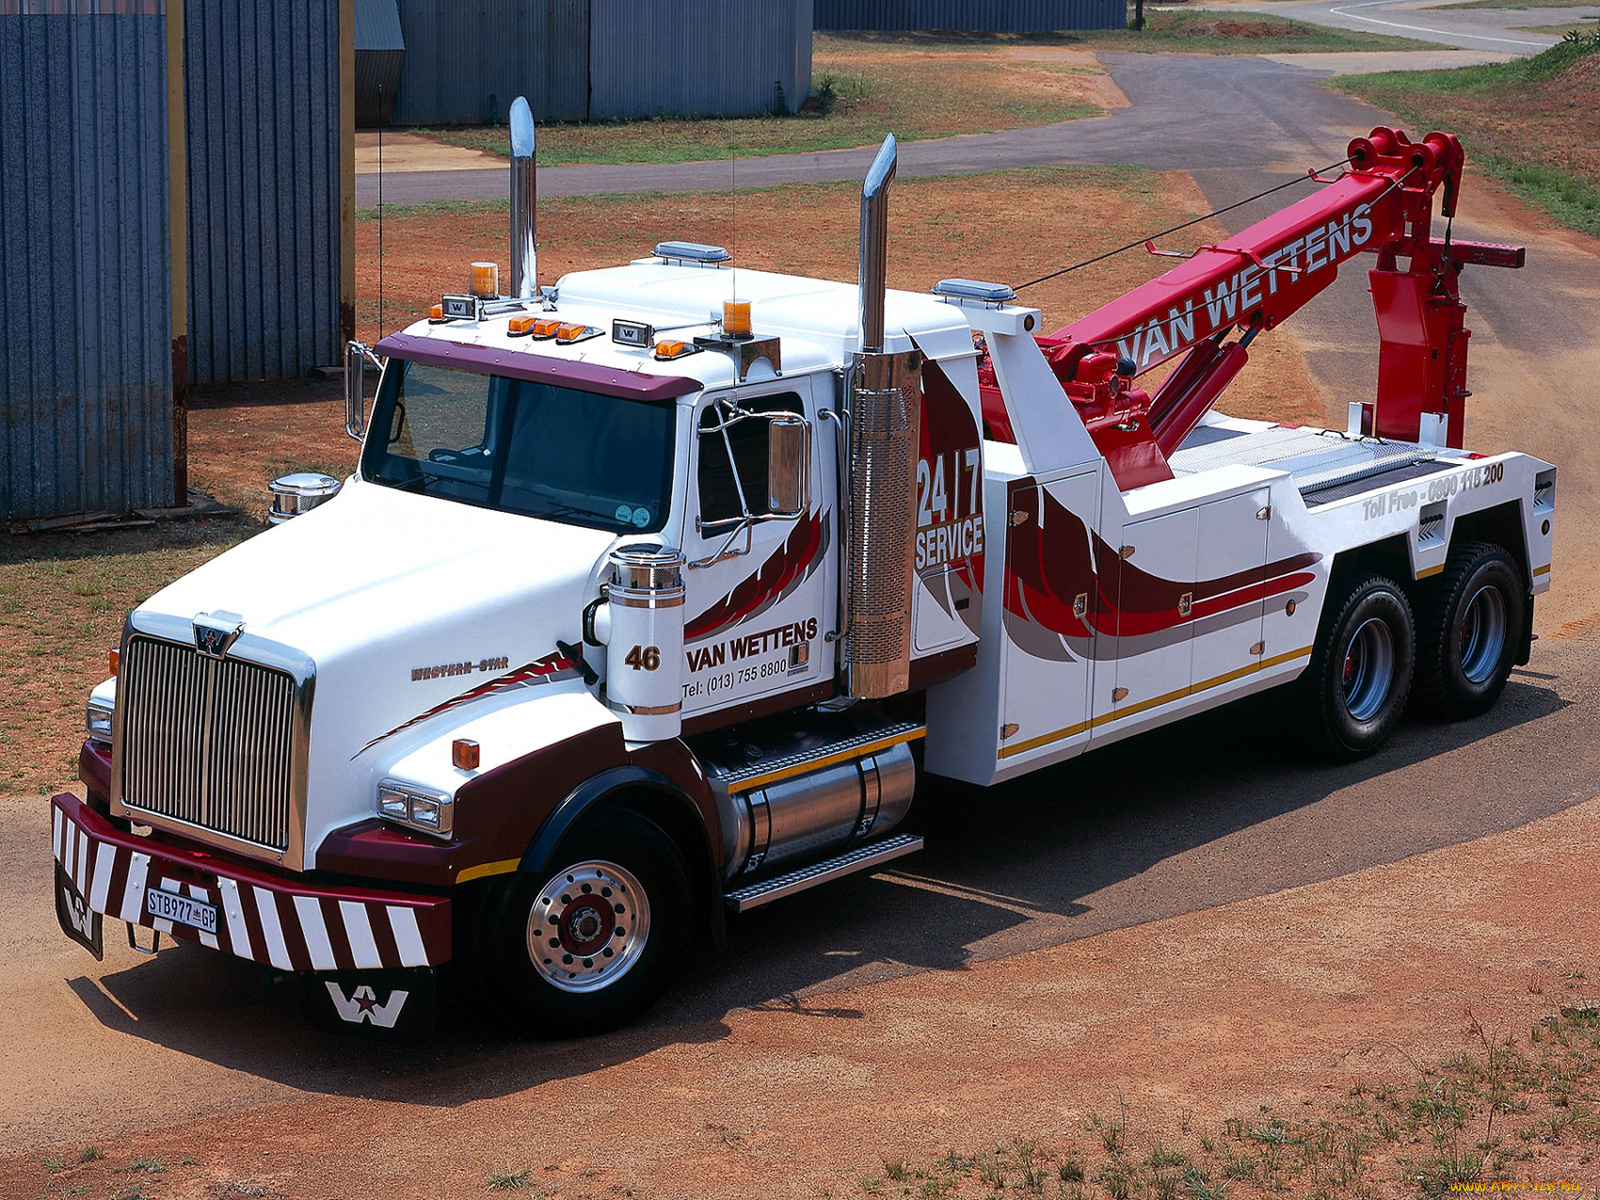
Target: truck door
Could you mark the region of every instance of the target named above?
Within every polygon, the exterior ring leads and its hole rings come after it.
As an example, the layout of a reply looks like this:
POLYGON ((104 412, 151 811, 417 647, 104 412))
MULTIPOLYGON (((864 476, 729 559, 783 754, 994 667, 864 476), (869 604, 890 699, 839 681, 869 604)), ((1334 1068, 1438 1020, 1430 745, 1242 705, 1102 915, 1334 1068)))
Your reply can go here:
POLYGON ((800 376, 740 389, 736 400, 727 393, 711 393, 696 404, 683 548, 686 556, 684 718, 797 690, 832 689, 837 643, 826 640, 837 613, 837 506, 834 498, 835 452, 833 427, 817 420, 817 408, 831 399, 831 389, 817 396, 811 378, 800 376), (768 414, 797 413, 811 423, 810 508, 798 518, 774 518, 768 496, 768 414))
POLYGON ((999 759, 1004 767, 1041 763, 1080 752, 1089 738, 1090 690, 1098 648, 1110 640, 1097 635, 1095 561, 1091 533, 1097 522, 1101 476, 1095 471, 1040 485, 1026 477, 1010 484, 1004 596, 990 599, 1004 603, 1003 713, 999 759))
POLYGON ((1223 686, 1257 669, 1262 661, 1265 568, 1267 564, 1270 492, 1264 488, 1203 505, 1198 511, 1204 582, 1199 585, 1195 602, 1193 684, 1197 692, 1223 686))

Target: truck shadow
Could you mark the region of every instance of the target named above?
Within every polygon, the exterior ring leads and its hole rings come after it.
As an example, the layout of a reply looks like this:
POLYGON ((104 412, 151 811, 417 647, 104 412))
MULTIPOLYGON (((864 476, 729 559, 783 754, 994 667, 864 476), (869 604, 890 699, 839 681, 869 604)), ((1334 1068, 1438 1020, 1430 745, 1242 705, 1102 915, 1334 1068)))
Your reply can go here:
POLYGON ((1493 713, 1458 726, 1408 722, 1379 756, 1343 767, 1310 762, 1285 734, 1282 697, 1270 693, 988 791, 946 784, 926 788, 910 823, 927 837, 927 850, 883 873, 848 879, 730 920, 728 952, 697 950, 664 1000, 633 1029, 574 1043, 533 1042, 494 1023, 469 995, 444 980, 437 1033, 429 1042, 397 1053, 394 1045, 319 1032, 302 1019, 297 988, 242 962, 186 945, 102 977, 68 981, 83 1004, 107 1028, 236 1070, 313 1093, 369 1096, 445 1107, 507 1094, 677 1045, 715 1042, 725 1037, 729 1012, 747 1008, 816 1020, 852 1020, 863 1013, 836 994, 844 988, 929 971, 959 971, 979 962, 1329 878, 1518 826, 1596 794, 1600 751, 1584 733, 1583 709, 1560 697, 1547 675, 1519 671, 1493 713), (1570 761, 1552 769, 1540 747, 1572 746, 1570 761))

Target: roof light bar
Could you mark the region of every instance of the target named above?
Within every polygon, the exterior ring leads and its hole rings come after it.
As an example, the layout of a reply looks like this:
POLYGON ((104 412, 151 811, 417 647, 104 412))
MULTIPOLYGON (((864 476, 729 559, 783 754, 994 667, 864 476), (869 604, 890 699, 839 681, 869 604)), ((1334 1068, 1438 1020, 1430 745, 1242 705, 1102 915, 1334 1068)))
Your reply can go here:
POLYGON ((1006 304, 1016 298, 1016 292, 1009 285, 958 278, 940 280, 931 290, 933 294, 947 300, 964 300, 999 305, 1006 304))
POLYGON ((719 246, 679 241, 664 241, 655 246, 653 253, 656 257, 671 261, 676 261, 709 265, 716 265, 730 261, 732 256, 725 248, 719 246))

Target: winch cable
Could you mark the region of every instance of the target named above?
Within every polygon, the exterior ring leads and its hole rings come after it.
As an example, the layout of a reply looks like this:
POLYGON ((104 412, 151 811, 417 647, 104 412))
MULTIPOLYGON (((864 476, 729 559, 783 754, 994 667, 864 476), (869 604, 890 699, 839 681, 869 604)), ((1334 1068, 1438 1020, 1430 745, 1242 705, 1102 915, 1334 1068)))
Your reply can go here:
POLYGON ((1348 165, 1353 159, 1347 158, 1319 170, 1298 176, 1214 211, 1075 264, 1017 286, 1013 290, 1017 292, 1087 266, 1101 262, 1125 251, 1141 247, 1157 239, 1193 226, 1295 185, 1316 180, 1326 172, 1348 165))

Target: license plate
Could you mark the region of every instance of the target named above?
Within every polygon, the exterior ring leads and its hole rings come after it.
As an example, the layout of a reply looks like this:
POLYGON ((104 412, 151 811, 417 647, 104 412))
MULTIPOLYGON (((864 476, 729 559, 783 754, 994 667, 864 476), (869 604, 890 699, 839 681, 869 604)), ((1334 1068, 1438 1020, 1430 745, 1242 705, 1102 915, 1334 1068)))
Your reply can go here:
POLYGON ((157 889, 147 889, 146 894, 146 909, 150 915, 213 934, 218 931, 217 907, 196 900, 157 889))

